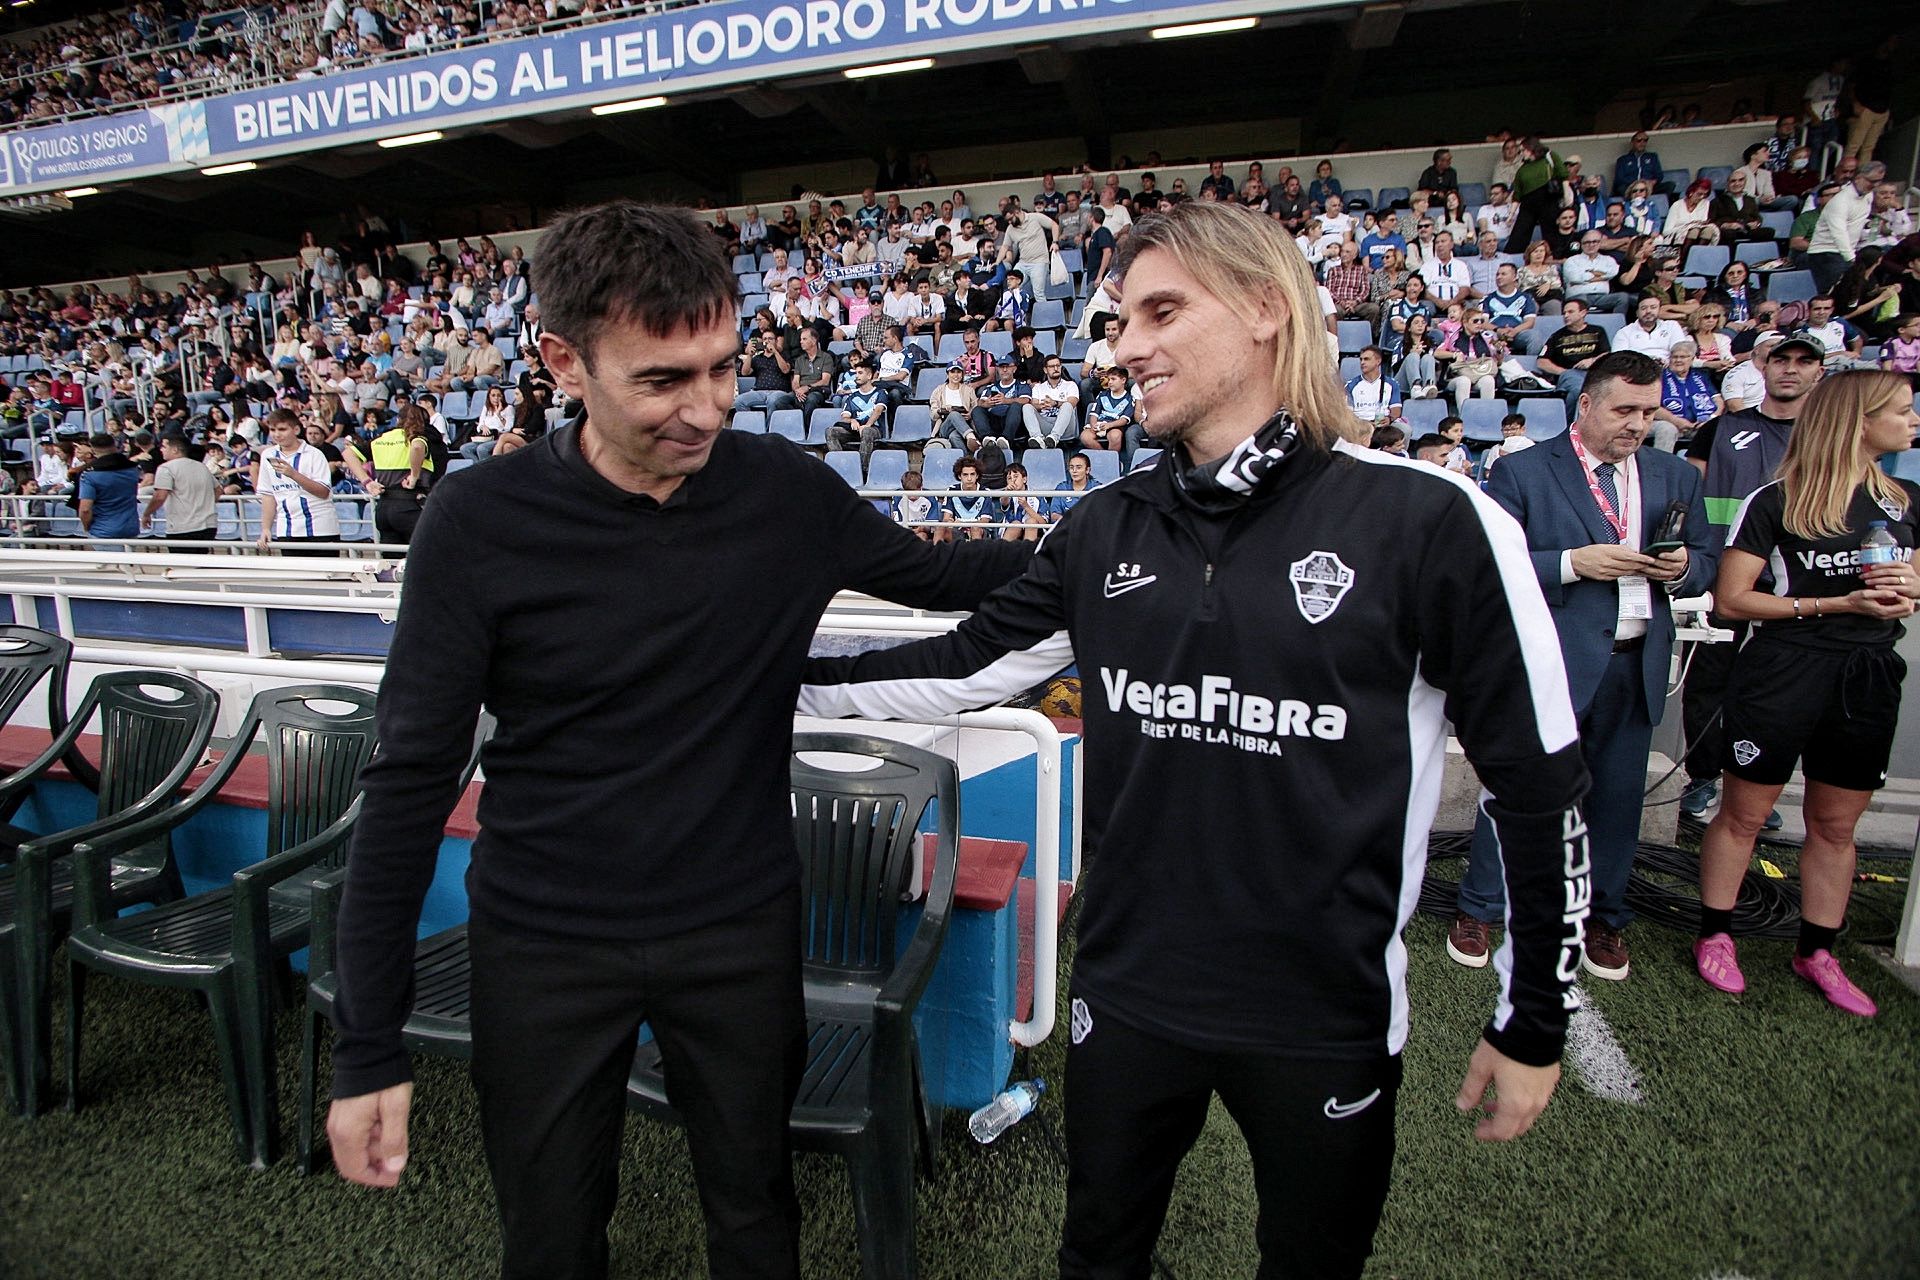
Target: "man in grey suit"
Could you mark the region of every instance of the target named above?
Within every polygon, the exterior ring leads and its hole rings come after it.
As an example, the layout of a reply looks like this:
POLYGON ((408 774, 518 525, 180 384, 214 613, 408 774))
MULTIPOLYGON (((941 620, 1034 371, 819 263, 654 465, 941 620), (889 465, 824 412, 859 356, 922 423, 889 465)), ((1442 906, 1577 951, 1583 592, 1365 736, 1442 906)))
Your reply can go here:
MULTIPOLYGON (((1581 964, 1593 976, 1618 981, 1628 976, 1626 882, 1637 846, 1650 742, 1663 711, 1675 630, 1667 596, 1698 594, 1709 587, 1711 535, 1697 471, 1678 457, 1642 447, 1660 404, 1661 365, 1645 355, 1615 351, 1590 366, 1571 431, 1538 447, 1504 458, 1488 480, 1487 493, 1522 524, 1532 562, 1558 631, 1591 787, 1585 806, 1591 848, 1593 897, 1581 964), (1679 547, 1656 545, 1674 505, 1686 511, 1679 547)), ((1500 854, 1494 830, 1481 814, 1447 946, 1450 957, 1472 968, 1487 964, 1492 926, 1504 916, 1500 854)))

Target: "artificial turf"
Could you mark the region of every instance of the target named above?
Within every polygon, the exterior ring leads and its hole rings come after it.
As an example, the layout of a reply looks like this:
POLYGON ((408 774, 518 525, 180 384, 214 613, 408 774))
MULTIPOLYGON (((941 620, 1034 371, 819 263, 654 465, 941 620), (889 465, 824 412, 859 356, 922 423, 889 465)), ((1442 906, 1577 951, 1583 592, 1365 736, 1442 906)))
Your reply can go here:
MULTIPOLYGON (((1750 941, 1741 948, 1751 990, 1738 1000, 1708 992, 1693 975, 1682 936, 1641 925, 1629 982, 1585 984, 1640 1074, 1643 1105, 1600 1100, 1569 1078, 1535 1131, 1512 1146, 1478 1145, 1451 1104, 1461 1070, 1494 995, 1491 970, 1465 971, 1443 957, 1441 922, 1419 917, 1409 930, 1414 1029, 1400 1104, 1396 1178, 1368 1276, 1427 1280, 1750 1277, 1757 1280, 1920 1276, 1920 999, 1852 946, 1842 959, 1883 1010, 1872 1022, 1833 1013, 1787 971, 1790 943, 1750 941)), ((380 1193, 294 1172, 290 1161, 253 1174, 234 1159, 204 1013, 192 997, 98 978, 91 983, 81 1112, 0 1121, 0 1277, 473 1277, 495 1271, 497 1241, 470 1090, 459 1064, 419 1061, 410 1166, 399 1191, 380 1193)), ((970 1143, 958 1116, 949 1116, 940 1174, 919 1187, 919 1246, 924 1276, 980 1279, 1051 1276, 1065 1180, 1055 1144, 1062 1091, 1056 1086, 1038 1114, 986 1149, 970 1143)), ((612 1227, 613 1274, 630 1278, 704 1275, 700 1218, 681 1132, 633 1116, 628 1124, 621 1205, 612 1227)), ((1159 1253, 1179 1280, 1252 1276, 1254 1203, 1245 1148, 1219 1106, 1181 1175, 1159 1253)), ((838 1162, 806 1154, 797 1159, 808 1277, 858 1276, 851 1204, 838 1162)), ((290 1136, 297 1076, 297 1019, 282 1016, 283 1107, 290 1136)), ((1033 1053, 1032 1068, 1059 1086, 1063 1051, 1059 1036, 1033 1053)))

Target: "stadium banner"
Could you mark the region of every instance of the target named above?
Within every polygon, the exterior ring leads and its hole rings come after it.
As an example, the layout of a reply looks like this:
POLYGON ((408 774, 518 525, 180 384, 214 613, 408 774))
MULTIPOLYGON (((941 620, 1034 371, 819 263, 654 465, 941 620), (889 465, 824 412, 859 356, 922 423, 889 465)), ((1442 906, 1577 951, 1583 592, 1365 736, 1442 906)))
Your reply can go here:
POLYGON ((1326 6, 1331 0, 1003 0, 714 0, 644 16, 411 57, 165 107, 7 133, 0 191, 21 194, 282 154, 429 130, 883 61, 1227 16, 1326 6))

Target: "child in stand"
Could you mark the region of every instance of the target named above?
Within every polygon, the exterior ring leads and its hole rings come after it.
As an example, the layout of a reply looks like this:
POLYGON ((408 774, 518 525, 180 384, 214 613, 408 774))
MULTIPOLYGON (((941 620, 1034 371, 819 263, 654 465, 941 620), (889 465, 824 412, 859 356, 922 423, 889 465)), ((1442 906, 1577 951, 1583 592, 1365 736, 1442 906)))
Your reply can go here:
POLYGON ((1007 523, 1001 534, 1003 540, 1018 540, 1039 541, 1042 529, 1048 522, 1047 509, 1049 500, 1025 493, 1030 487, 1030 478, 1026 468, 1021 463, 1012 463, 1006 469, 1006 489, 1017 496, 1004 497, 999 500, 1000 518, 1007 523))
POLYGON ((934 541, 936 532, 944 536, 945 530, 935 530, 921 522, 940 519, 939 504, 936 498, 920 493, 924 479, 920 470, 908 470, 901 477, 901 487, 908 492, 894 499, 894 517, 896 521, 908 527, 914 535, 924 541, 934 541))
POLYGON ((1920 389, 1920 313, 1902 315, 1897 322, 1895 336, 1884 343, 1881 349, 1881 366, 1885 371, 1903 374, 1920 389))
POLYGON ((1463 475, 1471 476, 1472 468, 1471 456, 1463 444, 1464 432, 1464 423, 1462 418, 1456 415, 1450 415, 1440 420, 1436 433, 1443 438, 1450 447, 1441 464, 1445 469, 1463 475))
POLYGON ((996 500, 980 489, 981 470, 978 462, 972 457, 962 457, 954 463, 954 475, 960 489, 946 498, 940 518, 944 523, 969 526, 964 535, 972 540, 987 537, 986 526, 994 523, 996 500))
POLYGON ((1489 450, 1485 458, 1483 475, 1490 473, 1494 465, 1503 458, 1531 447, 1535 443, 1525 435, 1526 417, 1517 413, 1510 413, 1502 419, 1502 440, 1489 450))

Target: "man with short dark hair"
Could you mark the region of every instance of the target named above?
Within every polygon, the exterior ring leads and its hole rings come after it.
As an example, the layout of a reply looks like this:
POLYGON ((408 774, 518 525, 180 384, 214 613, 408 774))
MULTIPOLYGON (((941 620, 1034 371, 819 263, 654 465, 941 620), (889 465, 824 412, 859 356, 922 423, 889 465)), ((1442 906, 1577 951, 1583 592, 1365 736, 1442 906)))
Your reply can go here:
POLYGON ((95 433, 88 442, 93 452, 93 460, 81 474, 77 486, 78 516, 82 531, 92 538, 132 539, 139 535, 137 492, 141 473, 137 465, 121 452, 117 438, 106 433, 95 433))
POLYGON ((1010 353, 994 358, 995 378, 979 391, 978 401, 970 419, 974 434, 984 443, 996 443, 1003 449, 1024 448, 1028 442, 1024 411, 1032 399, 1031 385, 1019 379, 1015 360, 1010 353))
POLYGON ((487 749, 481 832, 469 876, 473 1072, 509 1279, 605 1276, 628 1076, 643 1021, 664 1054, 669 1100, 685 1122, 714 1276, 797 1277, 798 1223, 787 1124, 805 1061, 799 878, 788 805, 789 738, 801 669, 822 608, 842 588, 935 610, 967 610, 1029 559, 1010 542, 958 553, 919 542, 808 455, 782 440, 723 429, 735 382, 737 284, 721 245, 690 212, 621 202, 565 215, 543 235, 534 283, 548 316, 541 352, 558 385, 586 412, 521 449, 450 477, 422 512, 380 698, 380 751, 367 767, 340 917, 333 1107, 328 1126, 336 1166, 350 1181, 393 1187, 406 1164, 411 1072, 402 1042, 418 916, 483 702, 499 723, 487 749))
POLYGON ((1549 336, 1536 368, 1541 375, 1555 379, 1557 390, 1564 396, 1569 422, 1577 417, 1579 398, 1584 388, 1586 373, 1611 347, 1606 331, 1588 323, 1589 307, 1583 299, 1569 296, 1563 304, 1562 327, 1549 336))
MULTIPOLYGON (((1503 460, 1488 478, 1487 493, 1519 522, 1559 637, 1591 786, 1583 803, 1593 867, 1592 909, 1580 962, 1588 974, 1617 981, 1628 976, 1626 881, 1637 848, 1652 733, 1661 718, 1675 630, 1668 597, 1697 595, 1709 587, 1712 570, 1711 536, 1697 473, 1673 455, 1641 448, 1661 404, 1661 367, 1646 356, 1613 352, 1591 366, 1570 432, 1503 460), (1674 503, 1687 512, 1682 546, 1655 546, 1674 503)), ((1488 964, 1491 929, 1507 912, 1500 846, 1493 823, 1481 814, 1446 947, 1453 960, 1473 968, 1488 964)))
POLYGON ((185 540, 212 541, 217 535, 216 509, 217 487, 211 474, 201 460, 198 451, 183 435, 169 431, 159 442, 162 461, 155 475, 153 493, 139 521, 143 530, 151 527, 155 515, 165 507, 167 514, 167 541, 185 540))

